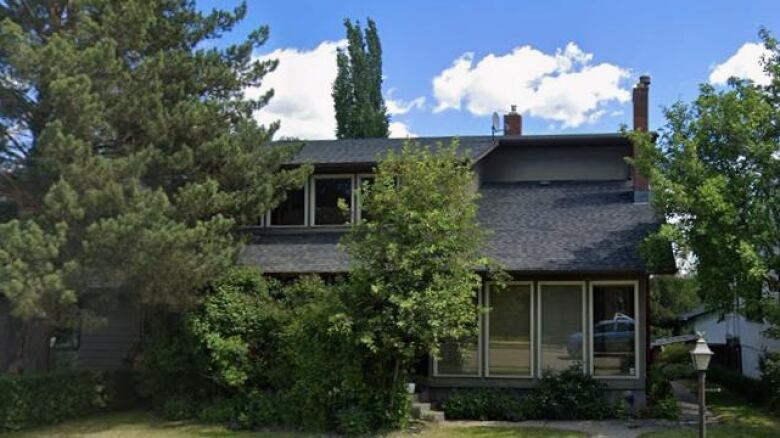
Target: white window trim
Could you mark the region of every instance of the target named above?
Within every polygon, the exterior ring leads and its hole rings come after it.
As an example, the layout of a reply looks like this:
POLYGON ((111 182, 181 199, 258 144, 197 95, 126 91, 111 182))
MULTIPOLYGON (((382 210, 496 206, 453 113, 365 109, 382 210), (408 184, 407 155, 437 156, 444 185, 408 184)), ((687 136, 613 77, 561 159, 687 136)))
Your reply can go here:
POLYGON ((515 285, 526 285, 530 287, 530 374, 522 375, 523 374, 511 375, 490 375, 490 338, 490 286, 495 282, 488 282, 485 289, 486 299, 486 305, 488 311, 485 323, 485 332, 484 336, 486 345, 484 354, 485 360, 485 377, 514 379, 521 378, 534 378, 536 369, 536 350, 535 341, 536 337, 535 322, 535 291, 533 281, 508 281, 504 283, 508 286, 515 285))
POLYGON ((581 289, 581 300, 582 304, 581 319, 581 331, 583 336, 581 361, 582 363, 582 372, 587 373, 588 366, 586 363, 588 355, 585 350, 586 344, 586 329, 588 324, 587 319, 587 290, 585 281, 537 281, 538 304, 537 306, 538 318, 537 316, 539 338, 537 344, 537 357, 538 362, 536 367, 537 377, 541 377, 544 370, 542 359, 542 343, 543 327, 542 308, 543 304, 542 293, 543 286, 575 285, 579 285, 581 289))
POLYGON ((640 330, 642 322, 641 316, 639 310, 639 282, 636 280, 602 280, 600 281, 591 281, 589 287, 589 319, 591 322, 588 338, 589 350, 589 367, 590 374, 595 378, 609 380, 625 380, 627 379, 636 380, 640 379, 641 373, 641 366, 639 354, 640 340, 640 330), (634 344, 635 366, 635 371, 634 375, 621 375, 603 376, 595 375, 595 366, 594 362, 595 356, 593 346, 593 292, 594 286, 599 286, 606 285, 625 286, 630 285, 634 287, 635 338, 634 344))
POLYGON ((305 183, 303 187, 304 195, 304 219, 303 224, 299 225, 276 225, 272 223, 271 216, 273 210, 267 212, 265 216, 265 226, 269 228, 299 228, 308 226, 309 222, 309 192, 310 194, 309 186, 309 182, 305 183))
POLYGON ((316 174, 311 177, 309 194, 311 194, 309 197, 309 223, 311 227, 332 228, 347 227, 354 221, 355 198, 355 174, 316 174), (349 222, 342 224, 316 224, 316 181, 322 179, 350 179, 351 190, 350 197, 350 207, 349 222))
POLYGON ((483 374, 483 335, 482 331, 483 323, 482 300, 482 288, 478 293, 477 301, 478 311, 478 331, 477 354, 477 370, 476 374, 440 374, 438 371, 438 359, 432 355, 431 356, 433 363, 433 377, 456 378, 480 378, 483 374))
POLYGON ((354 197, 353 205, 354 205, 354 215, 356 223, 362 221, 362 203, 360 197, 360 189, 362 186, 363 179, 370 178, 376 178, 376 175, 371 173, 362 173, 356 175, 356 183, 353 191, 354 197))

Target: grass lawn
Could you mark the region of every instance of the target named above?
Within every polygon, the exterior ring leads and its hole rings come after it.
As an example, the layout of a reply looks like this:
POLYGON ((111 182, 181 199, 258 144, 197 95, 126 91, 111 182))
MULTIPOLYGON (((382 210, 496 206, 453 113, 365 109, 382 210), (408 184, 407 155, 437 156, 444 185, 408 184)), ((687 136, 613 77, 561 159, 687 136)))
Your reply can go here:
MULTIPOLYGON (((707 392, 707 404, 713 414, 719 416, 721 424, 715 425, 708 425, 708 436, 715 438, 733 438, 754 437, 759 438, 780 437, 780 419, 761 407, 750 404, 737 395, 722 388, 720 392, 707 392)), ((649 438, 698 437, 698 430, 694 428, 676 429, 663 432, 650 433, 641 436, 649 438)))
MULTIPOLYGON (((95 438, 143 438, 147 437, 178 438, 192 437, 215 438, 225 437, 246 438, 282 438, 308 436, 298 433, 272 431, 250 432, 235 432, 218 425, 207 425, 191 422, 173 422, 160 419, 148 412, 125 412, 105 415, 67 422, 56 426, 4 435, 0 434, 1 438, 32 438, 47 437, 70 438, 80 437, 95 438)), ((415 437, 420 438, 486 438, 490 437, 505 438, 578 438, 587 436, 579 433, 541 428, 464 427, 443 427, 431 426, 420 431, 408 432, 394 432, 389 438, 415 437)))

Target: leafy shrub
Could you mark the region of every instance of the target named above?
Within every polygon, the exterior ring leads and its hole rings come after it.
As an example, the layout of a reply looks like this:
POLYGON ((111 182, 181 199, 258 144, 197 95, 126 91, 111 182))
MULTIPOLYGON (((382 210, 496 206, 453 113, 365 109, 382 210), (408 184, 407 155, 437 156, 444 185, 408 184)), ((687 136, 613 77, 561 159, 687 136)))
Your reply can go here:
POLYGON ((203 404, 198 411, 196 416, 199 421, 207 423, 224 424, 228 424, 233 422, 237 416, 236 412, 239 405, 237 404, 235 399, 218 399, 211 402, 203 404))
POLYGON ((664 346, 658 358, 656 363, 665 365, 670 364, 686 365, 691 366, 690 347, 684 343, 678 343, 676 344, 671 344, 664 346))
POLYGON ((255 390, 244 396, 237 399, 236 402, 237 422, 238 426, 244 429, 257 429, 263 427, 267 427, 292 424, 285 412, 293 408, 283 394, 266 391, 261 391, 255 390))
POLYGON ((505 389, 490 389, 484 388, 454 391, 442 406, 448 419, 521 421, 527 419, 602 419, 619 417, 621 413, 620 404, 608 401, 606 394, 606 386, 592 377, 582 373, 581 366, 576 365, 559 373, 549 371, 545 373, 538 386, 529 390, 525 397, 520 397, 516 391, 505 389))
POLYGON ((375 420, 370 412, 357 406, 349 406, 339 410, 336 414, 336 430, 342 434, 348 436, 364 436, 372 432, 374 428, 375 420))
POLYGON ((606 386, 591 376, 583 374, 581 365, 575 365, 559 373, 545 371, 539 385, 530 391, 523 401, 523 411, 528 419, 565 419, 569 420, 580 419, 602 419, 615 417, 617 413, 617 404, 609 401, 606 396, 606 386))
POLYGON ((69 419, 115 409, 128 408, 138 401, 133 391, 135 376, 129 372, 112 372, 72 371, 37 375, 4 375, 0 377, 0 432, 56 423, 69 419))
POLYGON ((767 353, 762 358, 760 364, 760 368, 762 372, 762 386, 770 392, 767 396, 769 400, 769 405, 772 410, 779 414, 780 414, 780 353, 767 353))
POLYGON ((180 420, 193 418, 197 410, 197 403, 195 399, 182 396, 172 395, 172 396, 163 400, 158 408, 158 413, 164 418, 170 420, 180 420))
POLYGON ((451 420, 482 420, 505 421, 520 421, 524 419, 522 412, 523 408, 518 392, 507 389, 496 389, 480 388, 474 389, 457 390, 450 394, 443 406, 446 417, 451 420))
POLYGON ((677 403, 670 383, 675 377, 671 377, 680 373, 682 364, 676 363, 668 363, 664 364, 659 362, 651 366, 648 373, 648 386, 647 390, 648 404, 647 415, 652 418, 677 419, 678 415, 677 403))
POLYGON ((716 364, 712 364, 707 372, 707 379, 713 382, 720 384, 730 391, 738 394, 746 400, 753 403, 762 404, 767 402, 771 395, 772 388, 768 386, 760 380, 751 378, 743 375, 737 372, 716 364))

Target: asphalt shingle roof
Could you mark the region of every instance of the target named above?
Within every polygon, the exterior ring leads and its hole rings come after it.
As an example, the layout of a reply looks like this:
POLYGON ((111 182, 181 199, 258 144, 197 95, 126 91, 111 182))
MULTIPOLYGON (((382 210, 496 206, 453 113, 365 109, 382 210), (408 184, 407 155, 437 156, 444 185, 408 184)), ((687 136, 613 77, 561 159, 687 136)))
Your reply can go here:
MULTIPOLYGON (((374 163, 383 157, 390 151, 400 151, 406 139, 390 138, 375 138, 371 139, 354 139, 306 141, 302 148, 290 164, 310 163, 315 164, 341 164, 374 163)), ((459 151, 467 153, 470 158, 477 160, 494 148, 496 142, 489 136, 465 136, 461 137, 423 137, 410 139, 422 145, 436 146, 440 143, 447 146, 454 138, 459 138, 459 151)))
MULTIPOLYGON (((484 184, 481 189, 479 220, 491 233, 487 242, 486 252, 509 271, 606 272, 641 271, 645 268, 638 254, 639 245, 647 234, 658 227, 660 221, 649 204, 634 203, 631 185, 625 181, 604 182, 553 182, 546 185, 534 182, 484 184)), ((254 242, 245 249, 241 257, 245 263, 258 265, 267 273, 311 273, 342 272, 348 270, 348 258, 337 246, 341 233, 313 229, 300 231, 262 231, 255 235, 254 242)))
POLYGON ((606 182, 553 182, 548 185, 532 182, 483 185, 479 216, 480 222, 493 233, 488 240, 487 253, 508 270, 527 271, 639 271, 645 268, 637 250, 643 239, 660 225, 660 219, 648 203, 634 203, 632 187, 628 181, 610 181, 606 182))

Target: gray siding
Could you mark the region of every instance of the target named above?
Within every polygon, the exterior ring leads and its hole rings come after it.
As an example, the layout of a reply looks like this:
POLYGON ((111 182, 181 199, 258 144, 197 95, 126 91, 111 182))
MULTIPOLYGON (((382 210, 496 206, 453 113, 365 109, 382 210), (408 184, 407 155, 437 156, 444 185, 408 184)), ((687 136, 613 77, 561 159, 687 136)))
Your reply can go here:
POLYGON ((547 181, 627 180, 630 175, 629 167, 624 158, 630 155, 630 148, 625 145, 560 146, 552 145, 501 145, 481 161, 479 169, 482 182, 498 182, 547 181))
POLYGON ((76 355, 75 366, 79 368, 90 369, 108 369, 125 368, 129 366, 128 360, 134 347, 140 342, 141 324, 140 313, 137 306, 126 303, 107 315, 107 323, 90 330, 84 329, 81 334, 80 341, 80 346, 76 355))

